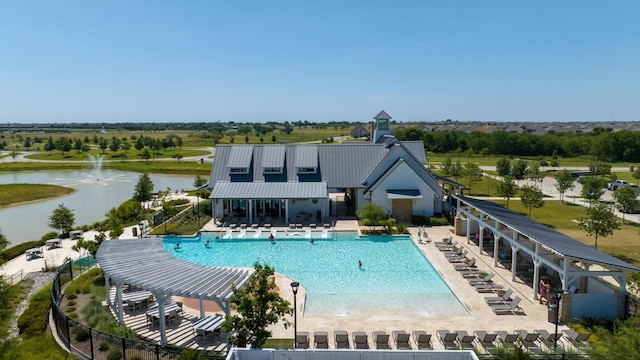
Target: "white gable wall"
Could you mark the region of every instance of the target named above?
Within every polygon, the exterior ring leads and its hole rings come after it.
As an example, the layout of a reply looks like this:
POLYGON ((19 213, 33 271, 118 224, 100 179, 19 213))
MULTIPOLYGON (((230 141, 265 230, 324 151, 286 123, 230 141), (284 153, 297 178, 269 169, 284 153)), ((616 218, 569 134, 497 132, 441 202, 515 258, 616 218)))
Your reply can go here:
POLYGON ((434 201, 435 197, 432 190, 406 163, 402 163, 395 171, 387 176, 382 183, 377 186, 371 197, 371 202, 383 207, 388 214, 392 209, 392 200, 388 198, 387 190, 411 190, 418 189, 422 195, 422 199, 413 199, 413 214, 417 215, 432 216, 438 209, 434 209, 434 201))

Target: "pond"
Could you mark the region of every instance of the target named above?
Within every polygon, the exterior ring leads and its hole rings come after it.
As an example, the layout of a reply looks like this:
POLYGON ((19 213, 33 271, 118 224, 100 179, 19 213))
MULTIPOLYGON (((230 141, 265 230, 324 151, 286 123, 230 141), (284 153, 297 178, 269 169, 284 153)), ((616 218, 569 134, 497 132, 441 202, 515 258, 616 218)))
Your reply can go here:
MULTIPOLYGON (((141 174, 136 172, 102 170, 99 176, 90 171, 51 171, 0 173, 0 184, 22 183, 59 185, 77 189, 75 193, 62 197, 31 203, 0 208, 0 228, 10 242, 11 246, 33 240, 39 240, 45 233, 56 230, 47 226, 49 216, 59 204, 63 204, 74 212, 76 226, 93 224, 104 219, 107 212, 133 196, 136 185, 141 174)), ((148 174, 154 184, 154 191, 163 191, 168 188, 175 189, 192 189, 195 176, 180 175, 148 174)))

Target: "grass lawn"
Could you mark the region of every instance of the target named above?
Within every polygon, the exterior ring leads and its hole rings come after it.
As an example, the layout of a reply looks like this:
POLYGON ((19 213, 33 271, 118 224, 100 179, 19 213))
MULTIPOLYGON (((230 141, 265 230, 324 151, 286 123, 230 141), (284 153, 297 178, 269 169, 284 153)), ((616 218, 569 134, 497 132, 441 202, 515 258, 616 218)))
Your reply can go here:
MULTIPOLYGON (((443 153, 445 154, 428 153, 427 156, 429 166, 435 166, 439 167, 447 157, 451 157, 452 162, 454 163, 459 160, 462 165, 469 163, 475 163, 481 166, 495 166, 498 160, 505 156, 489 155, 476 155, 470 156, 463 153, 443 153)), ((560 168, 565 167, 588 167, 591 163, 592 159, 588 156, 580 156, 582 157, 565 158, 559 157, 558 160, 560 168)), ((537 163, 539 163, 540 159, 546 159, 548 162, 551 161, 551 157, 519 157, 511 159, 512 163, 520 159, 537 163)), ((614 163, 608 162, 607 164, 618 167, 623 166, 628 166, 628 163, 614 163)))
MULTIPOLYGON (((595 240, 593 236, 587 236, 586 232, 580 228, 578 224, 575 220, 586 216, 584 207, 572 204, 565 204, 555 201, 545 201, 544 207, 536 209, 532 209, 531 218, 587 245, 594 246, 595 240)), ((598 238, 598 249, 611 255, 640 267, 640 226, 636 224, 627 224, 621 226, 621 230, 615 230, 611 236, 598 238)), ((521 204, 519 200, 509 200, 509 208, 526 216, 529 211, 521 204)), ((494 202, 504 206, 507 201, 499 200, 494 202)))
MULTIPOLYGON (((133 148, 128 151, 120 150, 116 152, 107 150, 103 153, 102 151, 95 149, 87 153, 83 152, 77 152, 73 150, 63 154, 58 151, 34 153, 34 154, 24 156, 32 160, 46 160, 69 161, 86 161, 88 155, 99 157, 104 155, 104 160, 110 161, 127 160, 144 160, 142 153, 133 148)), ((210 154, 208 151, 195 149, 181 148, 183 149, 173 149, 161 150, 156 153, 151 154, 153 159, 162 159, 171 158, 177 154, 181 155, 183 157, 200 156, 206 156, 210 154)))
POLYGON ((41 184, 0 184, 0 207, 26 202, 35 201, 58 197, 66 195, 74 192, 74 189, 60 186, 41 184))

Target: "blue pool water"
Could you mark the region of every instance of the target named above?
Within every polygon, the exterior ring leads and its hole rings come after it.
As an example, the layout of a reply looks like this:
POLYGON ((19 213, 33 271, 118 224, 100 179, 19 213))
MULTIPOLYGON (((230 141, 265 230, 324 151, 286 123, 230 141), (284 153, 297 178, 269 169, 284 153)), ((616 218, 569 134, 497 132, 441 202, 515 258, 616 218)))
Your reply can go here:
POLYGON ((207 266, 252 267, 256 261, 272 266, 276 271, 298 281, 306 289, 305 314, 330 314, 346 316, 363 312, 380 311, 387 313, 410 312, 431 318, 467 314, 464 308, 443 280, 409 237, 370 236, 360 237, 355 233, 337 233, 336 238, 319 238, 314 234, 314 243, 302 237, 281 235, 273 244, 266 237, 254 239, 250 231, 244 239, 233 238, 215 241, 216 234, 203 234, 201 238, 165 238, 164 248, 177 258, 207 266), (174 250, 174 245, 179 242, 180 250, 174 250), (358 268, 358 260, 363 262, 362 268, 358 268), (206 239, 210 241, 209 246, 205 246, 206 239))

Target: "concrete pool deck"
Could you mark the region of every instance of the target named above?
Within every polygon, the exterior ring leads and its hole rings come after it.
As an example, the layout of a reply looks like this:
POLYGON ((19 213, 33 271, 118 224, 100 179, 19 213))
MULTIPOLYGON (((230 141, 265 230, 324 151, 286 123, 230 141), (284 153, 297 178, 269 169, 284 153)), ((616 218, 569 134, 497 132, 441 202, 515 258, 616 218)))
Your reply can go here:
MULTIPOLYGON (((479 248, 474 244, 466 244, 466 237, 453 235, 451 226, 426 227, 431 242, 418 243, 418 227, 412 227, 408 229, 413 240, 467 310, 468 315, 429 319, 409 312, 404 315, 387 316, 382 313, 372 313, 363 317, 343 317, 331 315, 309 315, 304 313, 304 293, 302 289, 297 296, 297 330, 312 333, 316 331, 325 331, 329 333, 331 348, 333 344, 333 331, 344 330, 349 332, 362 331, 368 333, 371 344, 371 331, 385 331, 390 335, 393 330, 404 330, 410 333, 415 330, 422 330, 432 335, 432 343, 435 349, 445 349, 436 336, 437 330, 463 330, 473 335, 474 331, 505 331, 512 333, 516 330, 545 330, 553 334, 555 330, 555 324, 548 322, 548 311, 547 306, 539 304, 538 300, 534 299, 531 286, 517 279, 512 283, 510 271, 502 267, 493 267, 493 258, 479 252, 479 248), (490 273, 495 273, 494 282, 503 286, 505 290, 510 288, 514 290, 512 297, 519 296, 522 300, 520 304, 524 314, 512 315, 496 315, 483 299, 488 296, 497 296, 494 292, 478 293, 433 244, 451 236, 468 251, 468 258, 475 257, 478 270, 490 273)), ((293 296, 290 285, 292 279, 279 275, 276 280, 281 295, 293 304, 293 296)), ((337 231, 359 231, 357 220, 349 221, 339 220, 333 229, 337 231)), ((285 328, 281 325, 271 327, 274 338, 293 338, 293 327, 285 328)), ((559 332, 568 328, 561 324, 557 327, 559 332)), ((565 342, 559 342, 558 346, 571 346, 565 342)), ((276 229, 284 231, 285 227, 276 229)))

